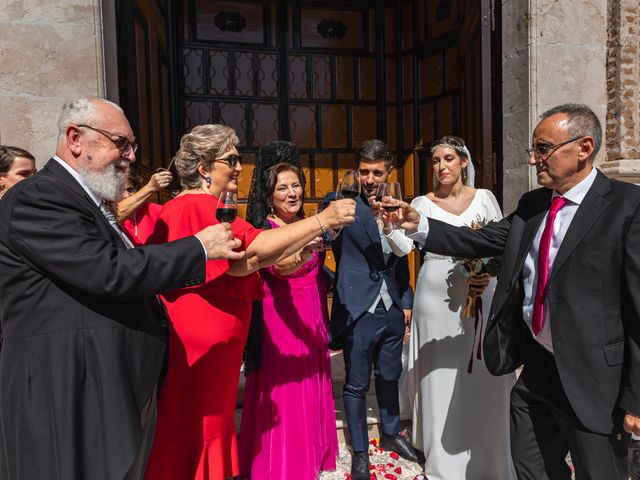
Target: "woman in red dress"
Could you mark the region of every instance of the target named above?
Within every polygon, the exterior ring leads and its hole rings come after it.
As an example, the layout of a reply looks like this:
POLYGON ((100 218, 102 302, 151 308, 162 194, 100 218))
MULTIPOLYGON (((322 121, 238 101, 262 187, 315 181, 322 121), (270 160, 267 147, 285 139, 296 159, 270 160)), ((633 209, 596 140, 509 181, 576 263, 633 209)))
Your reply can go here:
MULTIPOLYGON (((291 255, 318 236, 326 229, 353 222, 356 204, 351 200, 340 200, 319 214, 278 229, 262 231, 238 217, 232 224, 233 235, 240 240, 247 256, 242 260, 232 262, 217 260, 207 262, 206 281, 203 285, 182 289, 162 295, 170 320, 169 359, 167 375, 159 395, 157 428, 146 476, 147 480, 222 480, 239 474, 234 413, 242 353, 247 336, 253 300, 262 298, 263 294, 258 269, 272 264, 291 255)), ((191 235, 206 226, 218 223, 215 217, 218 195, 224 191, 236 191, 242 166, 236 147, 238 139, 233 129, 222 125, 201 125, 182 137, 180 149, 176 155, 175 164, 184 192, 166 204, 156 226, 152 242, 165 242, 191 235)))

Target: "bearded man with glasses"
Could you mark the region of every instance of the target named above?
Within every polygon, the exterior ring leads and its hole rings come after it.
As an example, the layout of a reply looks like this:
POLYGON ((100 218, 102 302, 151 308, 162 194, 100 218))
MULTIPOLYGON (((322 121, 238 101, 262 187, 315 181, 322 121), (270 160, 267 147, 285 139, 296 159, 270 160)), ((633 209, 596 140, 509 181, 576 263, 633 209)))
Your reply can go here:
POLYGON ((523 370, 511 394, 511 446, 518 479, 571 479, 571 472, 564 458, 570 452, 577 479, 628 479, 627 452, 631 433, 640 434, 640 206, 640 187, 609 179, 592 165, 602 141, 602 125, 591 109, 581 104, 564 104, 545 112, 533 133, 532 148, 527 150, 528 164, 534 167, 540 188, 524 194, 513 214, 478 230, 453 226, 421 216, 404 203, 398 223, 431 253, 471 258, 503 256, 484 340, 485 363, 493 375, 507 374, 524 364, 523 370))
POLYGON ((59 134, 56 155, 35 175, 13 187, 0 204, 0 317, 3 336, 0 357, 0 479, 143 479, 155 426, 157 390, 165 362, 167 315, 155 295, 160 292, 203 283, 207 259, 242 259, 245 252, 234 252, 241 244, 233 237, 228 223, 209 227, 190 237, 166 244, 133 249, 107 206, 123 197, 126 175, 138 149, 129 123, 120 107, 103 99, 80 99, 64 105, 59 121, 59 134))

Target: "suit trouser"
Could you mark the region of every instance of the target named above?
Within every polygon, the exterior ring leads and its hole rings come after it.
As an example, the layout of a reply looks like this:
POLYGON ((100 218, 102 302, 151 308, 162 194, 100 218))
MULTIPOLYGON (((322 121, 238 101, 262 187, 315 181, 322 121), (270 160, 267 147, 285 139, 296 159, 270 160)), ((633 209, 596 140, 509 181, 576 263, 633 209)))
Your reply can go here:
POLYGON ((571 478, 571 472, 565 460, 567 453, 570 452, 577 480, 605 480, 627 479, 627 451, 630 435, 622 430, 622 412, 617 412, 615 432, 608 435, 591 432, 582 425, 569 403, 562 386, 553 355, 536 345, 532 346, 521 375, 511 393, 511 443, 513 460, 519 479, 534 480, 567 480, 571 478))
POLYGON ((157 415, 157 387, 154 387, 151 396, 144 406, 141 418, 141 431, 142 431, 140 444, 133 463, 124 480, 143 480, 146 471, 146 467, 153 443, 155 431, 157 415))
POLYGON ((375 366, 376 395, 380 414, 382 432, 388 435, 396 435, 400 430, 399 409, 398 382, 402 371, 402 345, 405 329, 403 312, 395 305, 386 311, 381 300, 374 313, 365 313, 345 335, 343 352, 345 364, 346 378, 343 393, 344 406, 353 450, 359 452, 368 450, 368 438, 365 397, 369 389, 372 367, 375 366))

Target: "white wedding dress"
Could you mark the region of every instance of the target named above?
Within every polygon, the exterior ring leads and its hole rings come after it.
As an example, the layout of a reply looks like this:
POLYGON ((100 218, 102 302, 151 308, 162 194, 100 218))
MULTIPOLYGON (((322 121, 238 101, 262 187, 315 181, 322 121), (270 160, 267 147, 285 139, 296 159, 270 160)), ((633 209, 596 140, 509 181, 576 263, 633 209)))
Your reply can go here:
MULTIPOLYGON (((510 391, 515 381, 515 374, 495 377, 488 372, 483 360, 477 358, 477 348, 481 343, 496 282, 494 277, 482 296, 484 323, 476 332, 474 319, 462 315, 469 288, 459 269, 459 263, 450 257, 426 253, 417 281, 413 310, 407 378, 409 398, 413 419, 413 444, 424 452, 426 457, 425 474, 429 480, 510 480, 516 478, 510 454, 509 425, 509 405, 510 391), (468 373, 469 360, 473 353, 472 373, 468 373)), ((469 207, 461 215, 454 215, 444 210, 424 196, 416 197, 411 205, 422 214, 456 226, 469 225, 474 221, 485 223, 503 218, 496 200, 491 191, 479 189, 469 207)), ((394 242, 395 236, 391 236, 390 243, 395 253, 402 253, 402 241, 394 242)), ((406 250, 406 237, 402 236, 406 250)))

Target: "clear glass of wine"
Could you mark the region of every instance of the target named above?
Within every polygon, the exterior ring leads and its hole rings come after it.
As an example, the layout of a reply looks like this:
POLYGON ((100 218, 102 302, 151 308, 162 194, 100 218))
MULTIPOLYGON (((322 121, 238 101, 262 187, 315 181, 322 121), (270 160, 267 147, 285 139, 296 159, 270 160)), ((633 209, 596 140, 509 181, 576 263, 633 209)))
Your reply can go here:
POLYGON ((377 196, 380 195, 383 209, 388 213, 396 212, 400 207, 402 200, 400 185, 398 182, 390 182, 388 183, 381 184, 377 196))
POLYGON ((216 217, 219 222, 225 222, 232 223, 235 219, 237 215, 237 196, 236 192, 224 191, 219 195, 216 211, 216 217))
POLYGON ((357 172, 352 170, 350 170, 345 172, 341 182, 339 186, 339 191, 342 195, 342 198, 350 198, 355 199, 360 195, 361 189, 361 185, 359 176, 357 172))

